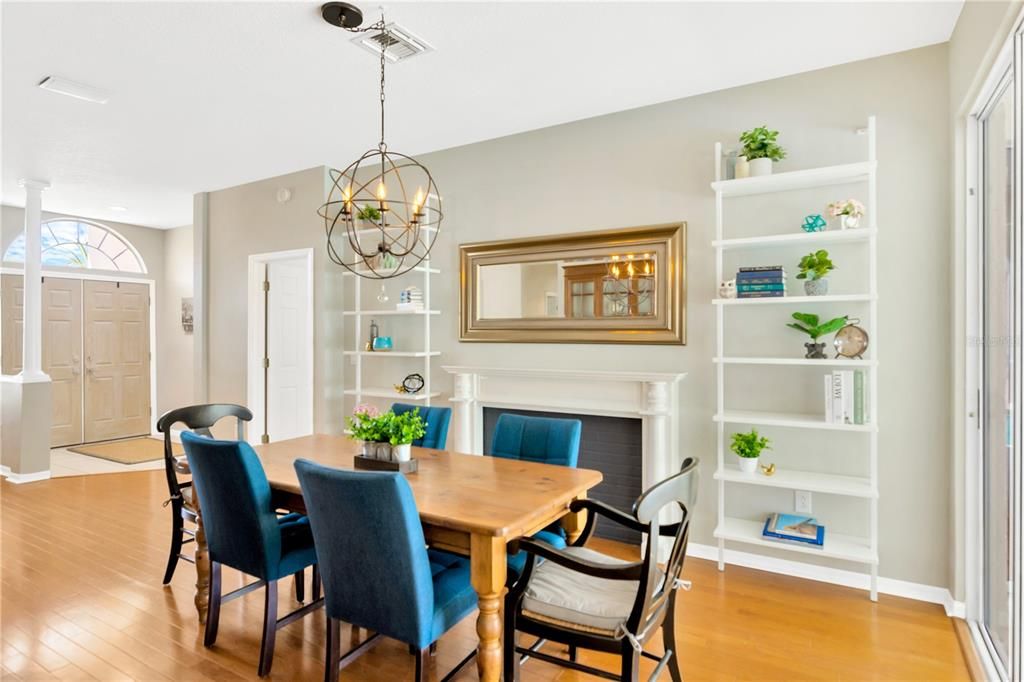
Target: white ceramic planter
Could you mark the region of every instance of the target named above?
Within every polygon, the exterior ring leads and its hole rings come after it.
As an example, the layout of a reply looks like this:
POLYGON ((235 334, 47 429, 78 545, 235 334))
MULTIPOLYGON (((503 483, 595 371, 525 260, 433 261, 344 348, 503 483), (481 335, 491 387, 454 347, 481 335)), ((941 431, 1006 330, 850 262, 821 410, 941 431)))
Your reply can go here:
POLYGON ((737 456, 739 463, 739 468, 742 473, 749 475, 754 475, 758 469, 759 458, 746 458, 737 456))
POLYGON ((396 461, 401 462, 408 462, 411 458, 411 444, 392 445, 392 453, 396 461))
POLYGON ((754 159, 749 162, 750 170, 750 175, 755 177, 762 176, 771 175, 773 168, 773 161, 769 158, 757 158, 759 159, 754 159))
POLYGON ((841 230, 858 228, 860 223, 860 216, 842 215, 840 218, 841 230))
POLYGON ((746 156, 739 156, 736 160, 734 168, 734 179, 748 178, 750 174, 750 165, 746 156))

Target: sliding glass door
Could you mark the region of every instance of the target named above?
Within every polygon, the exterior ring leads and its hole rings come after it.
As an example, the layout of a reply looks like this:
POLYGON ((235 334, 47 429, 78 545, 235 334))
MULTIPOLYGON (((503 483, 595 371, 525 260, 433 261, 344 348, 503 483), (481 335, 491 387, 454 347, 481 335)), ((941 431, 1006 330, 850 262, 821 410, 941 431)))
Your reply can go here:
POLYGON ((1014 87, 1008 71, 979 117, 981 239, 982 273, 982 326, 983 338, 981 390, 982 466, 982 584, 980 625, 992 656, 1005 672, 1011 668, 1014 580, 1014 533, 1019 532, 1013 517, 1014 500, 1016 423, 1014 405, 1018 368, 1015 361, 1018 300, 1016 291, 1017 245, 1013 216, 1014 184, 1014 87))

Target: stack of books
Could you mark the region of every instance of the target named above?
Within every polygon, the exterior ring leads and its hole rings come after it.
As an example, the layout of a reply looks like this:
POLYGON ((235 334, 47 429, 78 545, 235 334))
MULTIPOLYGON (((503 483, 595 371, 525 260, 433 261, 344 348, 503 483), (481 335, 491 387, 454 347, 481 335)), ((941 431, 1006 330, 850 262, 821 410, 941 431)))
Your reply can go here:
POLYGON ((825 528, 812 517, 790 514, 773 513, 766 519, 762 534, 765 539, 784 543, 788 543, 821 548, 824 544, 825 528))
POLYGON ((825 422, 832 423, 854 425, 869 424, 868 405, 867 377, 865 372, 860 370, 836 370, 825 375, 824 382, 825 422))
POLYGON ((755 298, 782 297, 786 295, 786 274, 783 266, 740 267, 736 277, 737 298, 755 298))
POLYGON ((395 309, 401 311, 419 311, 423 310, 423 294, 421 290, 413 285, 400 291, 400 300, 395 309))

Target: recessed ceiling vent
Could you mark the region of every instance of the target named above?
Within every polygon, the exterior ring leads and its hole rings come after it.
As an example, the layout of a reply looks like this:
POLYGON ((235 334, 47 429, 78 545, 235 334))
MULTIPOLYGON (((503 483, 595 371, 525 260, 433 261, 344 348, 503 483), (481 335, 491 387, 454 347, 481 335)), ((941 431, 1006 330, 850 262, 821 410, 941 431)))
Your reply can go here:
POLYGON ((360 34, 351 41, 379 57, 382 49, 385 57, 393 64, 433 50, 430 45, 406 29, 394 23, 389 23, 386 30, 375 30, 360 34))

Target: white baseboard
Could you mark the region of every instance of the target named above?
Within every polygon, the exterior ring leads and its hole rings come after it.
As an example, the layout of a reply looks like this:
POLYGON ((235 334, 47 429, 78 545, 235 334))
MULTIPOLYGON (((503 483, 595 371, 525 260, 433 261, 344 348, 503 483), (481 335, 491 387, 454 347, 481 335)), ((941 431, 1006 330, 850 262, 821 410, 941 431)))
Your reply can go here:
MULTIPOLYGON (((866 590, 870 589, 870 575, 853 571, 838 569, 729 549, 725 549, 725 563, 769 572, 866 590)), ((920 584, 891 578, 878 577, 878 589, 880 593, 943 605, 948 616, 963 618, 966 612, 964 603, 955 601, 947 588, 920 584)), ((687 551, 688 556, 718 562, 718 547, 690 542, 687 551)))
POLYGON ((15 484, 23 484, 46 480, 51 478, 51 472, 48 470, 26 474, 22 474, 11 472, 8 467, 4 467, 5 471, 2 472, 9 482, 15 484))
POLYGON ((0 477, 5 477, 9 476, 10 472, 10 470, 9 466, 5 465, 0 465, 0 477))

